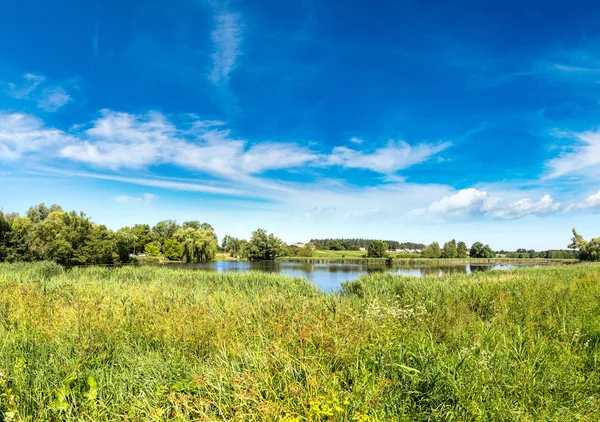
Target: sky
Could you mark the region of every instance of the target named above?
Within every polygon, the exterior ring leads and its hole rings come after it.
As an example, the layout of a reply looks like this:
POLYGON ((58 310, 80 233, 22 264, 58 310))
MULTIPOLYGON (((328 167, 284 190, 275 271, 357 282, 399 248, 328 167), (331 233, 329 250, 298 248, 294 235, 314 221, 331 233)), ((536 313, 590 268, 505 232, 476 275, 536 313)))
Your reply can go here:
POLYGON ((376 238, 427 243, 452 239, 488 243, 495 249, 566 248, 574 226, 587 238, 600 236, 600 3, 591 1, 441 1, 319 2, 312 0, 267 1, 169 0, 120 1, 52 0, 8 0, 0 16, 0 207, 6 212, 25 212, 29 206, 44 202, 86 212, 94 221, 112 228, 167 219, 208 221, 222 238, 225 234, 246 238, 259 226, 291 243, 329 237, 376 238))

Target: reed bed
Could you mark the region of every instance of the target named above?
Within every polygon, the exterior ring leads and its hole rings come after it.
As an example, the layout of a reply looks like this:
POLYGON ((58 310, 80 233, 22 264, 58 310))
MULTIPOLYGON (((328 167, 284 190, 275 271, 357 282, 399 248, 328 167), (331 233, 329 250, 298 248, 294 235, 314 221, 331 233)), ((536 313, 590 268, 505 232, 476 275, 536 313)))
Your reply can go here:
POLYGON ((580 265, 419 278, 374 274, 344 284, 340 292, 325 294, 305 280, 264 273, 217 274, 198 271, 143 267, 65 269, 54 264, 0 264, 0 420, 180 421, 203 420, 366 421, 467 421, 600 420, 600 266, 580 265))

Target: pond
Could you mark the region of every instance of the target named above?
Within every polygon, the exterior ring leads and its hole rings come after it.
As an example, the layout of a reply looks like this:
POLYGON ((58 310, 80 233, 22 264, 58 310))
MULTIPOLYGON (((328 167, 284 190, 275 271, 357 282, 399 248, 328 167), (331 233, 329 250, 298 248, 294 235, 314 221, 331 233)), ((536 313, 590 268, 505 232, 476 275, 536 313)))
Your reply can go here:
POLYGON ((499 264, 482 265, 476 264, 444 266, 394 266, 350 264, 331 264, 261 261, 256 262, 246 261, 215 261, 210 263, 198 264, 169 264, 169 268, 193 269, 217 272, 217 273, 259 271, 275 273, 293 277, 302 277, 314 283, 323 290, 329 291, 338 289, 342 282, 354 279, 364 274, 379 272, 387 272, 398 275, 405 275, 419 277, 425 275, 468 274, 479 271, 500 270, 507 270, 517 268, 517 265, 499 264))

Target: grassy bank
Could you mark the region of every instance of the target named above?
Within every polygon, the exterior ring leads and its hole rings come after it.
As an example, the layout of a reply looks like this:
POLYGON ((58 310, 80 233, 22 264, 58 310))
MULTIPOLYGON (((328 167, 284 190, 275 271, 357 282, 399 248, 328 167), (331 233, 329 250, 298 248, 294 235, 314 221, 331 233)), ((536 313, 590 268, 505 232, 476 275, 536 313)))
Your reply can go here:
POLYGON ((145 267, 63 269, 49 264, 0 265, 0 412, 20 420, 284 420, 288 421, 571 420, 600 420, 600 266, 555 267, 417 279, 380 274, 365 276, 346 284, 342 294, 322 294, 304 280, 262 273, 223 274, 145 267))

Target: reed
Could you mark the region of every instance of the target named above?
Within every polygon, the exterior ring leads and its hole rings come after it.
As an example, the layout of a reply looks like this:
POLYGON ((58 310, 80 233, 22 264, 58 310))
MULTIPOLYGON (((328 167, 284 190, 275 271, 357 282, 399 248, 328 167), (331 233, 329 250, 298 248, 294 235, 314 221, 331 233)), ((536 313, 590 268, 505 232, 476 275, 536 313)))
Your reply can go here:
POLYGON ((0 264, 0 420, 278 420, 295 421, 600 420, 600 266, 582 265, 418 278, 373 274, 345 283, 339 293, 325 294, 303 279, 263 273, 227 274, 148 267, 66 269, 52 264, 0 264))

